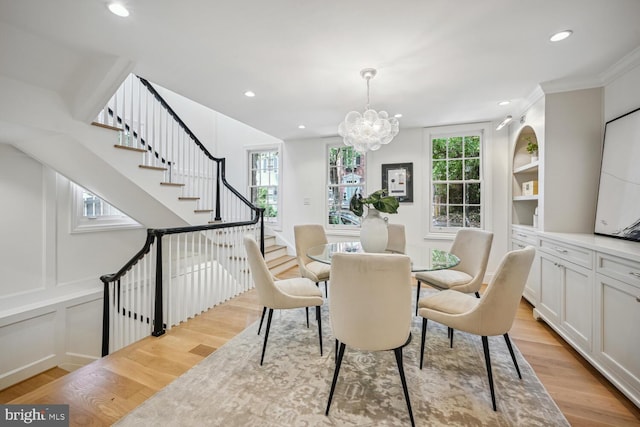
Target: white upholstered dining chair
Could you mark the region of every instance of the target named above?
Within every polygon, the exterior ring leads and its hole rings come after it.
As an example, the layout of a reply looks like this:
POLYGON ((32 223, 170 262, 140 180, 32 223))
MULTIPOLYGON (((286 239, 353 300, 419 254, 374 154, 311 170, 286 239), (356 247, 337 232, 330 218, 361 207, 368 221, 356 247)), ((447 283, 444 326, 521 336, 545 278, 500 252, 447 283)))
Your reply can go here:
POLYGON ((260 364, 263 363, 274 308, 275 309, 305 308, 307 313, 307 328, 309 323, 308 307, 316 307, 316 317, 318 324, 318 331, 320 352, 322 356, 322 333, 320 309, 323 303, 322 291, 308 278, 294 278, 275 281, 272 276, 256 242, 251 236, 244 236, 243 240, 251 273, 257 289, 259 303, 268 310, 268 316, 260 364))
POLYGON ((330 265, 313 260, 307 256, 307 250, 311 247, 329 243, 323 226, 318 224, 303 224, 294 226, 294 235, 296 250, 296 256, 301 276, 311 280, 319 286, 319 282, 325 281, 325 295, 328 295, 327 282, 330 276, 330 265))
POLYGON ((402 224, 387 224, 388 234, 388 241, 386 251, 395 253, 404 254, 406 253, 406 243, 405 226, 402 224))
POLYGON ((475 293, 478 298, 480 297, 479 291, 482 285, 487 266, 493 238, 493 233, 488 231, 469 228, 463 228, 457 232, 449 252, 457 256, 461 260, 458 265, 449 269, 421 272, 414 274, 417 281, 416 304, 416 316, 418 312, 418 302, 420 298, 421 283, 423 282, 434 288, 441 290, 449 289, 465 293, 475 293))
POLYGON ((423 363, 427 320, 430 319, 456 330, 481 336, 483 347, 493 409, 496 410, 496 404, 488 341, 487 337, 503 335, 509 350, 519 378, 522 378, 508 334, 512 326, 532 264, 536 250, 531 245, 522 249, 508 252, 503 258, 493 278, 480 299, 467 294, 451 290, 446 290, 422 298, 419 302, 419 315, 423 318, 422 325, 420 365, 421 370, 423 363))
POLYGON ((370 351, 394 350, 411 423, 414 426, 412 410, 404 373, 402 348, 410 342, 411 310, 411 284, 410 257, 399 254, 377 254, 335 253, 331 260, 332 294, 329 300, 329 310, 332 329, 338 347, 335 370, 325 413, 328 416, 346 346, 359 350, 370 351))

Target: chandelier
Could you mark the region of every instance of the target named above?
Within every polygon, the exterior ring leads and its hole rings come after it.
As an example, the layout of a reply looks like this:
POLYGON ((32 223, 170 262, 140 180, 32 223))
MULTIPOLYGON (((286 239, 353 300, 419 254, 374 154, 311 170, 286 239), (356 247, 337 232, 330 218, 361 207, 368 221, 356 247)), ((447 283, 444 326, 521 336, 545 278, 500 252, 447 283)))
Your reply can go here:
POLYGON ((348 146, 352 146, 357 152, 364 153, 368 150, 374 151, 379 149, 382 145, 387 144, 399 133, 399 121, 394 117, 389 118, 387 111, 377 112, 369 107, 370 100, 369 97, 370 81, 378 72, 372 68, 367 68, 360 71, 361 77, 367 81, 367 103, 365 112, 362 114, 356 111, 352 111, 347 114, 344 121, 339 124, 338 131, 339 135, 343 138, 344 144, 348 146))

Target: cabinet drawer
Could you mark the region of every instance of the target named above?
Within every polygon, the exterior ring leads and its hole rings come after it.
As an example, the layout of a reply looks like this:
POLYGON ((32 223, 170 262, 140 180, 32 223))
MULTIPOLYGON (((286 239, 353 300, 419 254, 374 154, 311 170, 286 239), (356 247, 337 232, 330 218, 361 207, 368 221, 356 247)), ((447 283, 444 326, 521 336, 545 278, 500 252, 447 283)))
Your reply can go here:
POLYGON ((536 233, 524 231, 516 228, 512 228, 511 235, 512 240, 517 240, 526 244, 525 246, 528 245, 538 246, 538 241, 536 233))
POLYGON ((640 263, 606 254, 598 253, 597 256, 597 272, 610 277, 635 286, 640 287, 640 263))
POLYGON ((540 242, 540 249, 559 258, 566 260, 585 267, 591 270, 593 263, 593 252, 587 249, 551 240, 541 239, 540 242))

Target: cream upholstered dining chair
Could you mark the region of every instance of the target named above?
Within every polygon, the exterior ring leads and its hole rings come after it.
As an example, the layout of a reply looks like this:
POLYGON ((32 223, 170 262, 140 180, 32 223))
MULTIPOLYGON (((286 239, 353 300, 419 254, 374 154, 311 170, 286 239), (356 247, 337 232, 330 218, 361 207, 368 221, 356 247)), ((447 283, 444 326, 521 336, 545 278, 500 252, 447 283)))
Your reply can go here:
POLYGON ((328 415, 346 346, 365 351, 373 351, 394 350, 411 423, 415 425, 404 373, 402 354, 403 347, 410 342, 411 310, 411 284, 410 257, 399 254, 373 254, 337 253, 332 256, 331 268, 332 294, 329 300, 330 319, 336 344, 339 343, 334 374, 325 414, 328 415))
POLYGON ((294 234, 297 260, 299 267, 301 276, 309 279, 319 285, 319 282, 325 281, 325 294, 328 295, 327 285, 330 275, 330 265, 313 260, 306 255, 308 248, 329 243, 323 226, 318 224, 294 225, 294 234))
POLYGON ((518 376, 522 378, 508 334, 512 326, 531 267, 535 253, 534 247, 528 246, 523 249, 508 252, 503 258, 493 278, 480 299, 474 297, 468 294, 447 290, 422 298, 419 303, 419 315, 423 318, 421 341, 420 370, 423 365, 427 318, 457 330, 481 336, 491 395, 493 409, 496 410, 496 404, 488 341, 487 337, 503 335, 515 366, 518 376))
POLYGON ((406 253, 406 243, 405 226, 401 224, 387 224, 388 232, 388 241, 386 251, 389 252, 404 254, 406 253))
POLYGON ((260 364, 262 366, 265 353, 273 311, 275 309, 305 308, 307 313, 307 328, 309 323, 308 307, 316 307, 316 317, 318 324, 318 331, 320 352, 322 356, 322 332, 320 310, 323 303, 322 293, 311 280, 304 278, 294 278, 274 281, 272 276, 256 242, 251 236, 244 236, 243 240, 251 273, 257 289, 259 303, 269 310, 260 364))
POLYGON ((420 297, 421 281, 439 290, 450 289, 465 293, 475 293, 478 298, 480 297, 479 291, 482 285, 488 262, 493 236, 493 232, 469 228, 462 228, 456 234, 450 252, 460 258, 460 263, 454 267, 449 269, 415 273, 415 277, 417 281, 416 304, 416 316, 418 312, 418 302, 420 297))

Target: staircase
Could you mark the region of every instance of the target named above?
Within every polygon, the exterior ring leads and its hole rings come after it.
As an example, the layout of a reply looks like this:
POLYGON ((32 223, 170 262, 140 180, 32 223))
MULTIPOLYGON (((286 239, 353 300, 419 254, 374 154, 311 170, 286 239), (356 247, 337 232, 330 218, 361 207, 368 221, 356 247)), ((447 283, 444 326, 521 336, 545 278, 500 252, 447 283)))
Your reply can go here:
POLYGON ((272 274, 275 276, 285 271, 297 266, 296 256, 288 255, 286 246, 277 244, 275 236, 271 235, 265 235, 265 251, 264 256, 268 267, 272 274))

